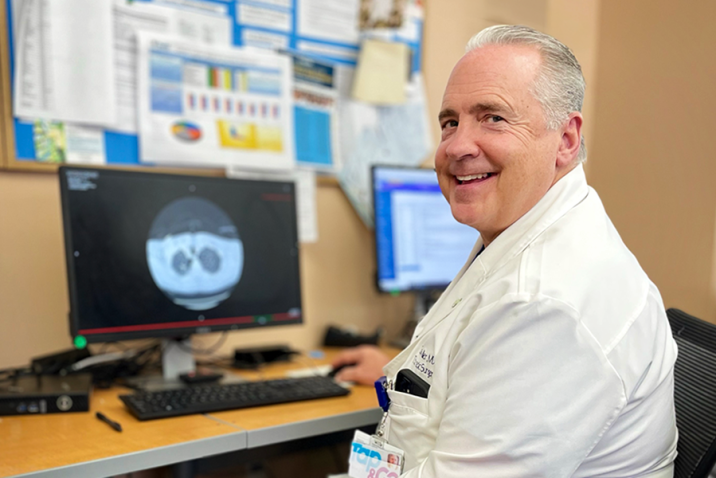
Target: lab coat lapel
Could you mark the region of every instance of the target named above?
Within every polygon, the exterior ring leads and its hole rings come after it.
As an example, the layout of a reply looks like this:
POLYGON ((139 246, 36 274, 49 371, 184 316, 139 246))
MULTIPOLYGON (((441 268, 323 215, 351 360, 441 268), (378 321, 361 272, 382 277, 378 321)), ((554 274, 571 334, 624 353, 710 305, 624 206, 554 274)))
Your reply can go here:
POLYGON ((499 268, 520 253, 551 225, 588 196, 590 189, 587 185, 583 168, 581 163, 556 183, 534 207, 507 229, 478 256, 476 255, 483 245, 483 238, 479 237, 466 263, 436 303, 416 328, 415 334, 409 346, 384 367, 384 371, 389 378, 394 375, 412 355, 421 342, 420 338, 425 336, 453 312, 460 309, 459 304, 478 287, 481 282, 499 268))
POLYGON ((490 275, 521 253, 547 229, 588 196, 590 189, 586 182, 583 166, 580 164, 557 182, 534 207, 504 231, 476 258, 475 262, 480 263, 484 273, 483 279, 490 275))
POLYGON ((475 280, 465 280, 472 275, 484 276, 484 270, 474 259, 483 246, 483 239, 479 237, 469 256, 467 261, 447 288, 422 320, 417 325, 414 336, 409 345, 388 364, 383 369, 386 376, 393 377, 412 355, 421 342, 418 338, 426 335, 457 308, 453 297, 461 294, 475 280))
POLYGON ((447 317, 457 306, 462 299, 485 274, 482 264, 475 260, 477 253, 483 248, 483 242, 482 237, 479 237, 469 256, 467 261, 447 288, 441 295, 439 299, 416 328, 416 335, 423 335, 447 317))

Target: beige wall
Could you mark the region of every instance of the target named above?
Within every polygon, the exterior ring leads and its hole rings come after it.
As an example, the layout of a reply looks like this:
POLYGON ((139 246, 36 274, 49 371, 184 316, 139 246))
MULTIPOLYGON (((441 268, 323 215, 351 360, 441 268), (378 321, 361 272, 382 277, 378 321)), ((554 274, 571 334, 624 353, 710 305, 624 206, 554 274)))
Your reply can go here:
MULTIPOLYGON (((666 302, 716 322, 716 259, 714 239, 716 235, 716 165, 712 135, 716 68, 712 47, 716 40, 710 21, 716 12, 713 2, 693 2, 687 9, 669 0, 596 1, 592 0, 426 0, 424 67, 430 114, 437 140, 437 115, 445 83, 467 40, 482 27, 494 23, 525 23, 553 34, 572 47, 584 68, 588 89, 585 113, 590 159, 587 171, 626 242, 661 289, 666 302)), ((57 177, 51 174, 0 173, 0 368, 25 364, 30 357, 71 346, 66 315, 68 310, 57 177)), ((361 331, 369 331, 382 322, 393 336, 410 313, 410 296, 395 298, 377 295, 373 285, 373 241, 338 187, 323 185, 318 191, 320 242, 302 247, 302 276, 306 325, 230 334, 222 352, 256 343, 289 343, 304 350, 318 345, 326 323, 356 324, 361 331)), ((207 344, 217 339, 214 335, 201 338, 207 344)))
MULTIPOLYGON (((23 365, 31 357, 71 347, 67 317, 68 305, 57 176, 53 174, 0 173, 0 368, 23 365)), ((230 353, 235 347, 265 344, 286 343, 306 351, 319 345, 327 324, 355 325, 360 332, 371 332, 379 325, 385 326, 387 335, 393 337, 410 316, 412 304, 410 295, 395 297, 377 294, 374 285, 374 249, 372 233, 361 223, 338 186, 326 186, 318 188, 319 243, 302 245, 301 257, 303 296, 306 324, 232 333, 219 353, 230 353)), ((217 333, 197 339, 201 346, 210 345, 218 339, 217 333)))
MULTIPOLYGON (((582 113, 585 120, 582 132, 586 140, 588 149, 594 135, 594 127, 595 123, 594 108, 597 89, 597 68, 599 45, 599 27, 601 0, 548 0, 546 7, 547 11, 545 25, 545 31, 570 47, 580 63, 586 83, 586 90, 582 113)), ((588 173, 590 165, 588 163, 586 169, 588 173)))
POLYGON ((716 300, 714 296, 714 235, 716 211, 716 147, 714 142, 716 101, 716 56, 713 49, 716 44, 716 3, 710 1, 676 2, 667 0, 602 1, 597 72, 598 80, 595 110, 594 140, 590 145, 589 180, 602 197, 608 212, 624 240, 661 291, 666 305, 679 308, 716 323, 716 300))
MULTIPOLYGON (((57 179, 55 174, 0 173, 0 368, 23 365, 31 357, 71 346, 67 321, 68 306, 57 179)), ((228 353, 235 347, 255 344, 286 343, 306 350, 318 345, 327 324, 353 324, 362 332, 370 332, 380 323, 387 328, 388 336, 394 336, 411 312, 411 296, 395 298, 377 294, 374 289, 374 247, 371 232, 364 227, 338 188, 324 185, 318 191, 320 242, 302 246, 302 280, 306 324, 302 326, 279 327, 265 331, 248 331, 230 334, 220 353, 228 353)), ((559 30, 564 19, 563 11, 550 5, 557 0, 428 0, 426 6, 424 67, 430 114, 438 140, 437 115, 444 87, 452 67, 462 54, 467 40, 480 29, 492 23, 523 23, 542 29, 546 23, 559 30)), ((198 339, 204 344, 212 344, 218 337, 214 334, 198 339)), ((578 29, 567 33, 570 40, 580 40, 578 29)), ((588 15, 579 14, 580 23, 589 22, 588 15)))

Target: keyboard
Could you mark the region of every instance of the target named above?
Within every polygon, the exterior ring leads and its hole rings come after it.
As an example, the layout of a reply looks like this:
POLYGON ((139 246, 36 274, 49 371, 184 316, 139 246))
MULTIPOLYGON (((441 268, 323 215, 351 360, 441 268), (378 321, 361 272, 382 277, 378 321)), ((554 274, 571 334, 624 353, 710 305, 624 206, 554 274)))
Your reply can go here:
POLYGON ((140 420, 147 420, 191 414, 214 412, 225 410, 260 406, 347 395, 351 392, 337 384, 331 378, 320 376, 221 384, 213 384, 193 385, 185 388, 129 394, 119 397, 132 414, 140 420))

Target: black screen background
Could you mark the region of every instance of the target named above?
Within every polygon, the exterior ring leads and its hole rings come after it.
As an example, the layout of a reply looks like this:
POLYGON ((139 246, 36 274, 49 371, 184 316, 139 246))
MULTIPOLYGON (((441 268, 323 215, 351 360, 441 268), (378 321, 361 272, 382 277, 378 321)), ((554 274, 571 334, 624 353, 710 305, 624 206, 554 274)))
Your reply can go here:
MULTIPOLYGON (((73 334, 85 329, 198 320, 200 315, 207 319, 284 313, 301 306, 294 184, 290 183, 236 180, 150 173, 97 170, 99 178, 91 180, 98 187, 86 191, 68 190, 67 176, 74 168, 62 168, 60 173, 71 302, 73 334), (146 243, 152 223, 160 211, 173 200, 188 196, 201 197, 219 206, 235 224, 244 249, 243 272, 230 297, 212 309, 194 311, 175 304, 156 285, 151 275, 146 256, 146 243)), ((135 336, 171 336, 173 331, 155 330, 149 332, 128 334, 135 336)), ((210 330, 219 330, 233 327, 213 325, 210 330)), ((285 323, 301 322, 299 318, 285 323)), ((245 327, 259 324, 239 324, 245 327)))

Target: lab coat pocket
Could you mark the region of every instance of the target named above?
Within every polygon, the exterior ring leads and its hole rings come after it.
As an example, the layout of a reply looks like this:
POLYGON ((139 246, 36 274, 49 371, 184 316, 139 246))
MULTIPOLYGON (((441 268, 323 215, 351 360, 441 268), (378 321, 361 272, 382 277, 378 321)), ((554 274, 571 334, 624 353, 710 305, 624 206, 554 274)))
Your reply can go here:
POLYGON ((433 431, 429 425, 428 400, 423 398, 405 393, 389 390, 388 393, 391 400, 389 414, 389 422, 387 438, 389 443, 402 449, 405 453, 405 463, 404 472, 415 466, 426 457, 434 442, 433 431))

